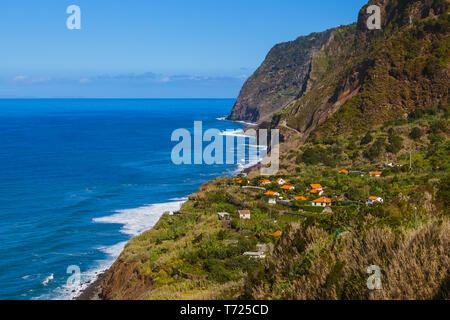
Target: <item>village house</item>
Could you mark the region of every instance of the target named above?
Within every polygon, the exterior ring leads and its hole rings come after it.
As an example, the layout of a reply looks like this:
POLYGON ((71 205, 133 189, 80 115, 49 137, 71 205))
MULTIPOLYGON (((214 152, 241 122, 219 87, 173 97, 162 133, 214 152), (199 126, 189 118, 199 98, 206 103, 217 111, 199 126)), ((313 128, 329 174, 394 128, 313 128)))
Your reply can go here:
POLYGON ((373 171, 369 172, 369 175, 372 176, 377 177, 381 177, 382 173, 381 171, 373 171))
POLYGON ((310 184, 308 188, 309 192, 312 194, 319 194, 317 195, 322 196, 324 192, 323 189, 323 187, 319 184, 310 184))
POLYGON ((348 175, 349 173, 349 171, 345 169, 339 171, 340 174, 344 174, 348 175))
POLYGON ((311 202, 310 201, 311 206, 319 206, 324 207, 331 206, 332 202, 332 200, 328 198, 324 197, 317 199, 311 202))
POLYGON ((286 190, 295 190, 295 187, 291 185, 285 185, 281 187, 281 189, 286 190))
POLYGON ((297 196, 293 198, 292 201, 306 201, 307 199, 305 197, 301 196, 297 196))
POLYGON ((242 255, 247 256, 252 258, 261 259, 265 259, 266 257, 265 253, 263 252, 246 252, 242 255))
POLYGON ((382 203, 384 202, 383 198, 374 196, 371 196, 366 203, 366 205, 372 205, 376 203, 382 203))
POLYGON ((263 195, 271 197, 277 197, 281 195, 277 192, 272 191, 268 191, 263 195))
POLYGON ((273 183, 269 180, 261 180, 259 181, 260 185, 267 185, 273 183))
POLYGON ((251 214, 249 210, 239 210, 238 213, 240 219, 247 220, 251 219, 251 214))
POLYGON ((231 220, 231 217, 229 213, 225 212, 219 212, 218 215, 219 220, 224 221, 231 220))
POLYGON ((282 235, 282 231, 279 230, 275 232, 271 235, 274 237, 280 237, 282 235))
POLYGON ((281 178, 278 178, 276 182, 280 185, 284 185, 290 181, 290 180, 285 179, 281 178))
POLYGON ((276 199, 274 198, 264 198, 264 199, 268 204, 275 205, 276 203, 276 199))
POLYGON ((402 167, 402 164, 398 163, 391 162, 389 163, 384 164, 385 169, 386 168, 401 167, 402 167))

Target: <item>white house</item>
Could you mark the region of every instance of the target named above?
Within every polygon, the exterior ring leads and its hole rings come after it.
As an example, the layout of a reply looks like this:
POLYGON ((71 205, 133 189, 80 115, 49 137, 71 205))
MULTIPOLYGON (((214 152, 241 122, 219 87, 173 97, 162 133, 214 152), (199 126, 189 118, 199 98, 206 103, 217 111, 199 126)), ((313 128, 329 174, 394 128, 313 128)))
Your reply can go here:
POLYGON ((219 220, 232 220, 229 218, 231 218, 229 213, 223 212, 219 212, 218 215, 219 220))
POLYGON ((247 220, 251 219, 251 214, 249 210, 239 210, 238 213, 240 219, 245 219, 243 220, 247 219, 247 220))
POLYGON ((376 203, 382 203, 384 202, 383 198, 379 197, 371 196, 366 203, 366 205, 372 205, 376 203))
POLYGON ((370 176, 381 177, 381 176, 383 172, 379 171, 371 171, 373 172, 369 172, 369 174, 370 176))
POLYGON ((264 199, 268 204, 275 205, 276 203, 276 199, 274 198, 264 198, 264 199))
POLYGON ((266 258, 266 256, 264 252, 246 252, 242 255, 247 256, 254 258, 262 259, 266 258))
POLYGON ((317 206, 324 207, 331 206, 332 200, 328 198, 324 197, 317 199, 311 202, 310 201, 311 206, 317 206))
POLYGON ((281 178, 278 178, 276 182, 280 185, 284 185, 290 181, 290 180, 285 179, 281 178))

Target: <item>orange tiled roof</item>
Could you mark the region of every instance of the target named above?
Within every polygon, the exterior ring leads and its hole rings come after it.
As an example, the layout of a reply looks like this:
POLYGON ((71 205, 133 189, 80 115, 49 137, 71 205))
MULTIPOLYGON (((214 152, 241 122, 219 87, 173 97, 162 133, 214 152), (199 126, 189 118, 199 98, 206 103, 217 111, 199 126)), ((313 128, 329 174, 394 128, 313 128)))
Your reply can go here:
POLYGON ((278 194, 277 192, 271 191, 267 191, 265 194, 265 195, 272 196, 278 194))
POLYGON ((312 189, 322 189, 323 187, 319 184, 312 184, 310 185, 312 189))
POLYGON ((282 234, 282 232, 280 231, 276 231, 276 232, 272 234, 272 236, 277 237, 281 236, 282 234))
POLYGON ((281 189, 288 190, 296 187, 289 185, 285 185, 281 187, 281 189))
POLYGON ((377 200, 381 197, 372 196, 368 199, 373 200, 377 200))
POLYGON ((331 199, 324 197, 317 199, 312 202, 319 203, 331 203, 332 201, 331 199))
POLYGON ((344 169, 338 172, 341 173, 347 174, 350 172, 348 170, 344 169))
POLYGON ((293 198, 298 201, 299 200, 305 201, 308 200, 304 197, 302 196, 298 196, 293 198))
POLYGON ((260 183, 271 183, 271 181, 269 180, 260 180, 260 183))
POLYGON ((376 172, 369 172, 369 175, 382 175, 382 172, 378 171, 374 171, 376 172))

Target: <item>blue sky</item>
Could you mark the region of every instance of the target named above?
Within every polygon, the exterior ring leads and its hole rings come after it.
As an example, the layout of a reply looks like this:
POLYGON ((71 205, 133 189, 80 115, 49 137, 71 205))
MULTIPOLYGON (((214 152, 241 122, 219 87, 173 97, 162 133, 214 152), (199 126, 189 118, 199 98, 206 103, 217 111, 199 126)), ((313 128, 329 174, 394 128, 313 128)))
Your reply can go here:
POLYGON ((0 97, 168 97, 236 97, 243 83, 260 64, 272 46, 280 42, 292 40, 300 36, 356 21, 358 11, 368 1, 364 0, 347 0, 343 1, 327 0, 229 0, 225 1, 209 0, 166 0, 162 1, 144 0, 123 1, 115 0, 41 0, 37 1, 21 0, 2 0, 0 6, 0 23, 2 47, 0 51, 0 97), (67 30, 66 25, 67 16, 66 8, 73 3, 81 8, 82 30, 67 30))

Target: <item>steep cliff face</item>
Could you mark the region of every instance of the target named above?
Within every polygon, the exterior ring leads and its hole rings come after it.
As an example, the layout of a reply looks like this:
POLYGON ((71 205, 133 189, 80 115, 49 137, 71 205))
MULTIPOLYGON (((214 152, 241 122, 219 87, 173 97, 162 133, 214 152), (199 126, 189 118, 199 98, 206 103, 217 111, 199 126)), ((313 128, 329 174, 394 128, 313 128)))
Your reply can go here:
POLYGON ((262 64, 252 76, 245 83, 229 118, 231 120, 242 120, 256 122, 260 122, 264 120, 270 119, 273 113, 299 97, 307 90, 307 84, 311 68, 312 59, 316 53, 320 51, 329 40, 333 30, 329 30, 321 33, 315 33, 304 37, 300 37, 294 41, 278 44, 271 50, 262 64))
POLYGON ((262 122, 277 113, 272 125, 284 124, 300 133, 304 142, 314 130, 318 135, 357 130, 364 131, 387 121, 401 117, 410 110, 417 107, 428 108, 447 103, 449 87, 449 29, 448 0, 385 0, 383 1, 371 1, 361 9, 357 23, 353 25, 341 27, 319 34, 313 35, 316 39, 313 46, 310 37, 299 38, 296 42, 278 45, 272 50, 263 64, 248 81, 244 87, 232 112, 230 119, 262 122), (366 12, 367 5, 376 4, 381 8, 382 26, 381 30, 369 30, 366 25, 369 16, 366 12), (285 76, 290 65, 290 56, 297 56, 297 60, 302 62, 296 66, 296 82, 287 80, 294 78, 285 76), (311 44, 306 51, 299 44, 306 42, 311 44), (289 55, 280 48, 290 47, 289 55))

